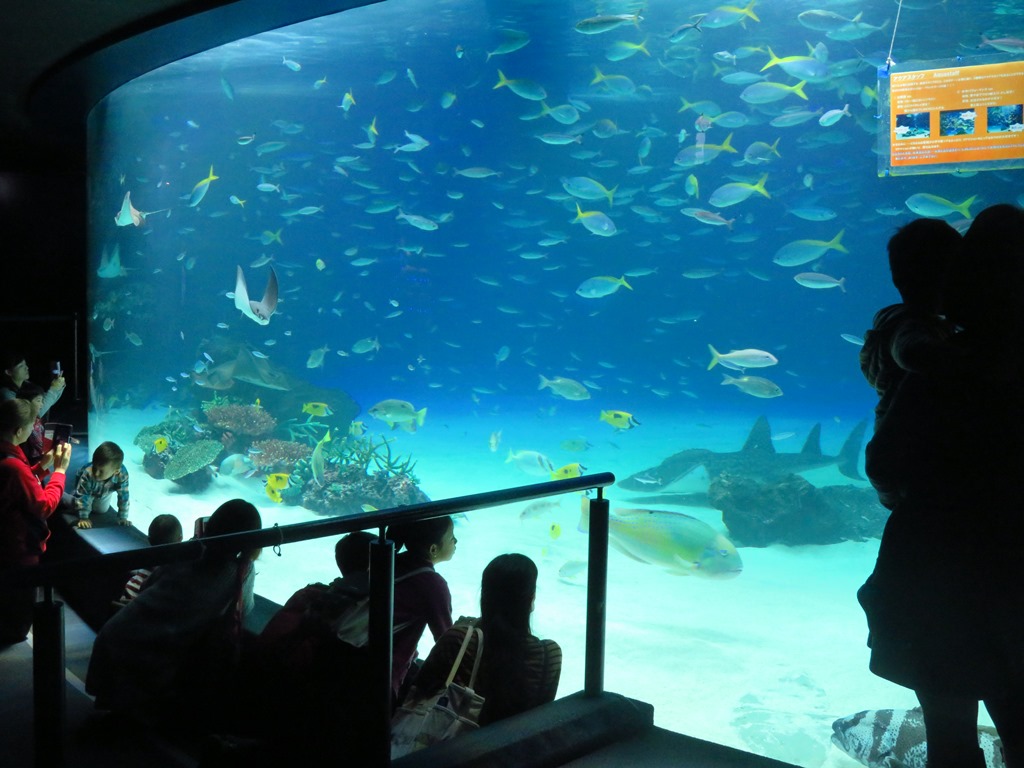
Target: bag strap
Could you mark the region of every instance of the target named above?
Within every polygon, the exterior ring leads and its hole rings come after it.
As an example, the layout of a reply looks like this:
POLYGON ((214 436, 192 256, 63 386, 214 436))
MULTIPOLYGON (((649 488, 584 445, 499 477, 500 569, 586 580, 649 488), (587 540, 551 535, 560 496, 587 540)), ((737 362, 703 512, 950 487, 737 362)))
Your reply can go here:
POLYGON ((424 566, 424 567, 416 569, 394 579, 394 583, 398 583, 418 574, 426 572, 433 572, 434 568, 430 566, 424 566))
POLYGON ((477 651, 475 657, 470 679, 467 687, 471 689, 475 689, 475 683, 479 667, 481 663, 483 652, 483 635, 482 630, 478 627, 474 627, 474 633, 478 635, 477 651))
POLYGON ((445 688, 451 685, 455 678, 460 668, 470 642, 474 634, 479 634, 479 643, 469 684, 469 687, 472 688, 478 669, 482 653, 482 648, 483 638, 482 631, 473 624, 469 624, 459 651, 455 659, 445 683, 445 688))

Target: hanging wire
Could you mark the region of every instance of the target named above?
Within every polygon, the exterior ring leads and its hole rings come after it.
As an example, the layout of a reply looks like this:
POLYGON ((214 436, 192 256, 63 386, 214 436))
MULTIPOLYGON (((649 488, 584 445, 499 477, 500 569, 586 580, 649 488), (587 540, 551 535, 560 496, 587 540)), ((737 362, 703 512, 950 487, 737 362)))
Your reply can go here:
POLYGON ((892 58, 892 54, 900 19, 900 15, 902 8, 902 4, 903 0, 899 0, 897 14, 894 24, 894 27, 889 51, 886 60, 886 71, 888 73, 892 65, 895 63, 892 58))
POLYGON ((283 531, 281 531, 279 526, 276 522, 273 527, 278 533, 278 542, 273 545, 272 549, 273 553, 279 557, 282 557, 281 546, 283 543, 283 531))

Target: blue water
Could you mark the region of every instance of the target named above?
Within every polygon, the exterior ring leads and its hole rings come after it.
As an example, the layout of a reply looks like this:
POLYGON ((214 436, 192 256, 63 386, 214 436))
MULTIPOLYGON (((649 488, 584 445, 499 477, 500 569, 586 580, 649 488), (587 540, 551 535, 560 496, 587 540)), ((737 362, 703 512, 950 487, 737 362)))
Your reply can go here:
MULTIPOLYGON (((458 429, 483 454, 489 432, 503 429, 501 450, 529 448, 550 453, 555 466, 580 459, 593 470, 636 471, 688 446, 737 450, 757 415, 798 436, 823 421, 827 452, 834 452, 856 421, 869 415, 876 399, 859 374, 854 337, 863 335, 875 310, 898 299, 889 279, 884 245, 896 228, 914 218, 904 201, 922 191, 959 204, 976 195, 970 213, 997 202, 1019 202, 1019 170, 878 178, 878 69, 887 59, 951 62, 994 52, 981 40, 1012 37, 1023 23, 1013 3, 904 1, 894 37, 895 2, 760 2, 739 22, 668 36, 714 7, 710 2, 645 2, 387 2, 242 40, 164 67, 113 92, 94 111, 90 125, 91 284, 94 408, 113 413, 120 407, 195 410, 214 393, 194 384, 192 375, 224 361, 203 358, 209 338, 245 345, 287 376, 352 396, 370 433, 388 433, 367 411, 380 400, 397 399, 428 410, 421 432, 458 429), (795 85, 779 66, 760 72, 769 56, 805 56, 814 45, 817 61, 844 70, 771 104, 752 104, 722 78, 740 71, 795 85), (721 366, 709 371, 709 343, 720 351, 753 348, 774 354, 778 365, 746 371, 780 386, 782 396, 760 399, 723 383, 721 366), (238 313, 230 297, 239 265, 257 301, 273 265, 282 292, 276 312, 265 327, 238 313), (821 9, 877 28, 857 40, 836 39, 801 22, 797 14, 821 9), (499 87, 498 70, 527 87, 545 89, 549 108, 572 104, 580 118, 570 126, 541 115, 541 104, 499 87), (597 420, 604 409, 623 410, 677 440, 635 440, 597 420), (831 248, 799 267, 773 263, 777 250, 797 240, 833 241, 840 234, 845 253, 831 248), (730 181, 754 185, 766 174, 765 191, 722 209, 708 203, 714 191, 730 181), (560 440, 583 436, 614 456, 607 467, 557 451, 560 440), (587 177, 615 191, 613 201, 572 198, 561 185, 564 177, 587 177), (849 115, 823 126, 816 115, 792 128, 768 124, 789 108, 824 112, 848 106, 849 115), (537 388, 541 376, 570 378, 585 386, 591 398, 572 402, 537 388), (673 162, 701 134, 706 148, 728 144, 737 149, 690 168, 673 162), (583 35, 573 25, 599 14, 639 14, 643 17, 601 34, 583 35), (582 298, 575 290, 591 277, 625 278, 629 285, 601 298, 582 298), (600 237, 575 221, 576 206, 611 218, 618 234, 600 237), (126 193, 145 218, 138 227, 113 222, 126 193), (805 271, 843 280, 843 286, 814 290, 793 279, 805 271), (778 142, 766 163, 741 162, 751 144, 778 142), (714 227, 680 212, 699 208, 733 221, 714 227), (435 223, 429 232, 396 218, 400 210, 435 223), (611 61, 624 42, 646 46, 627 59, 611 61), (199 205, 188 205, 212 167, 215 175, 199 205), (516 52, 494 52, 513 36, 530 41, 516 52), (116 248, 123 270, 96 271, 116 248), (492 169, 487 179, 454 174, 467 167, 492 169), (724 127, 713 120, 728 111, 743 125, 724 127), (568 144, 551 146, 536 136, 561 133, 568 144), (321 366, 309 367, 311 353, 327 346, 321 366), (400 150, 418 137, 429 143, 418 151, 400 150), (360 353, 353 346, 378 341, 381 349, 360 353), (620 80, 594 84, 597 69, 620 80)), ((275 393, 241 384, 218 394, 274 408, 275 393)), ((498 486, 525 482, 505 467, 493 476, 498 486)), ((481 490, 475 467, 468 466, 466 490, 481 490)), ((415 435, 400 434, 402 450, 416 454, 415 435)), ((305 417, 293 406, 277 420, 305 417)))

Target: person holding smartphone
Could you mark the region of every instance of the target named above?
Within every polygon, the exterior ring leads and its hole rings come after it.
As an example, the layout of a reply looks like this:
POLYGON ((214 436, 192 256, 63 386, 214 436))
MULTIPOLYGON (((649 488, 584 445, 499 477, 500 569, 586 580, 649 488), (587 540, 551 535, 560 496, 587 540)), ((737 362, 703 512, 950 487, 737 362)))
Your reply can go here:
MULTIPOLYGON (((0 399, 13 399, 18 397, 19 388, 29 380, 29 367, 24 356, 17 352, 8 352, 0 353, 0 399)), ((39 417, 45 416, 50 409, 59 399, 65 390, 66 382, 60 362, 56 361, 52 372, 54 377, 49 386, 44 392, 39 417)))
MULTIPOLYGON (((0 400, 0 571, 10 568, 37 564, 45 549, 50 533, 46 520, 57 510, 65 487, 66 473, 71 457, 71 445, 66 443, 51 449, 49 459, 53 464, 53 474, 47 485, 43 487, 20 446, 29 438, 34 424, 32 407, 25 399, 0 400)), ((0 587, 0 647, 24 641, 31 625, 35 588, 0 587)))

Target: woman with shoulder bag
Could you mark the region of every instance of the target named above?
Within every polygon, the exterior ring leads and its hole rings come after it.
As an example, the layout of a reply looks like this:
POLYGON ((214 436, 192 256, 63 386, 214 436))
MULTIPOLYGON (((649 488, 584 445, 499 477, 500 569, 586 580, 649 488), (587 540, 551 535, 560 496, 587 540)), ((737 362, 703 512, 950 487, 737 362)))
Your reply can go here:
POLYGON ((520 554, 503 554, 491 561, 483 571, 481 590, 481 617, 474 621, 461 620, 439 639, 421 668, 408 698, 411 703, 443 692, 450 672, 454 671, 454 683, 459 686, 467 686, 477 669, 473 689, 484 700, 477 724, 483 726, 551 701, 555 698, 561 669, 561 649, 555 641, 539 639, 530 633, 530 616, 534 607, 538 571, 532 559, 520 554), (483 636, 465 643, 467 632, 475 633, 478 628, 483 636), (463 656, 457 669, 453 670, 453 664, 465 644, 463 656), (486 650, 478 661, 480 645, 486 650))

